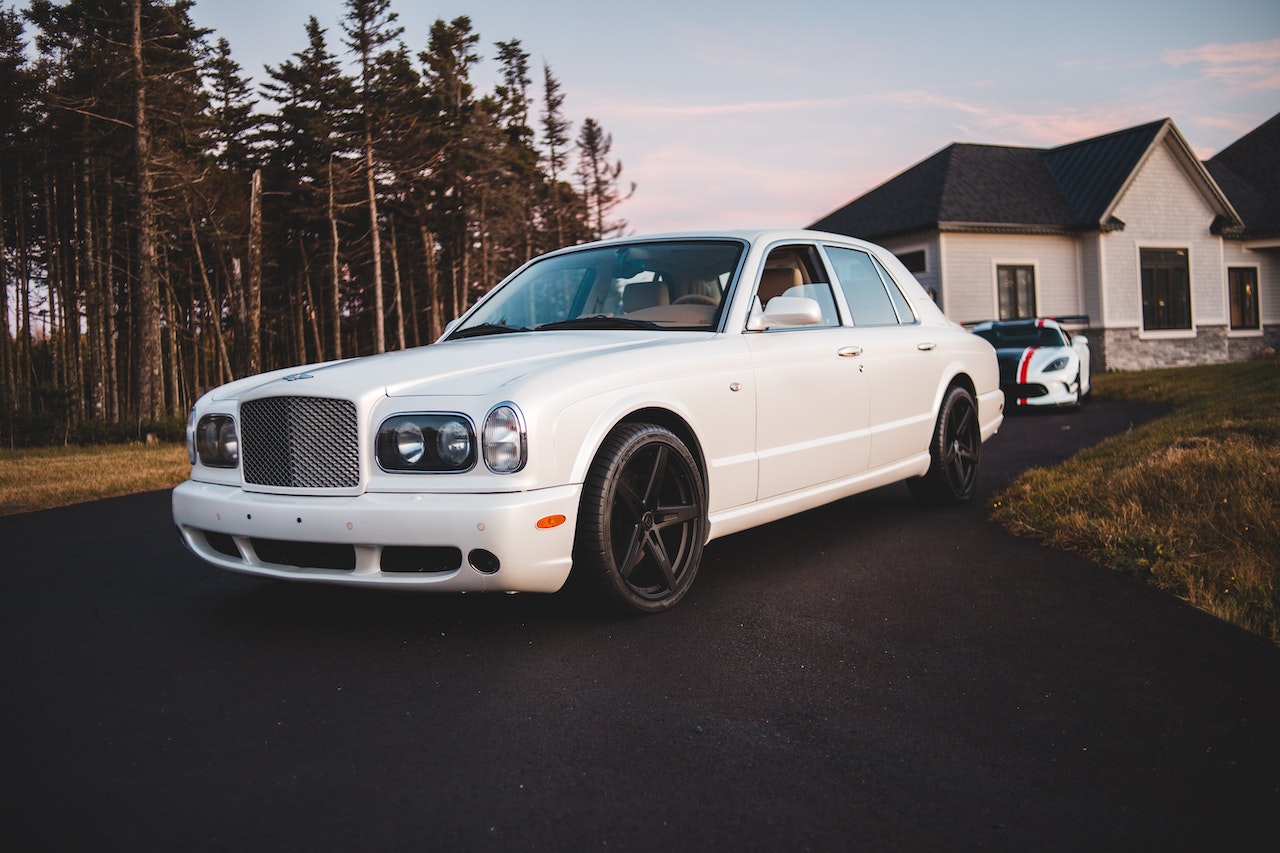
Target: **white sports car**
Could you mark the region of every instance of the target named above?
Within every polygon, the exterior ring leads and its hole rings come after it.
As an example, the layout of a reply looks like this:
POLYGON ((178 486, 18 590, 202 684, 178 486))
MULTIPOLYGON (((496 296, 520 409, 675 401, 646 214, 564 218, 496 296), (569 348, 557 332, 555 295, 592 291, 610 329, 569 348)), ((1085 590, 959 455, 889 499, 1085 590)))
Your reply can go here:
POLYGON ((564 249, 530 261, 489 292, 434 344, 400 352, 267 373, 217 387, 195 403, 188 428, 192 474, 173 494, 173 516, 187 546, 201 558, 224 569, 273 578, 436 591, 557 591, 569 577, 627 611, 652 612, 673 606, 690 588, 707 541, 902 479, 920 499, 963 502, 974 494, 982 444, 1002 423, 1004 401, 993 348, 945 318, 892 253, 851 238, 806 231, 762 231, 629 238, 564 249))
POLYGON ((1020 407, 1062 406, 1079 407, 1091 392, 1090 355, 1087 336, 1069 335, 1060 323, 1069 321, 1088 322, 1084 317, 991 321, 970 325, 972 331, 995 346, 1000 366, 1000 383, 1010 404, 1020 407))

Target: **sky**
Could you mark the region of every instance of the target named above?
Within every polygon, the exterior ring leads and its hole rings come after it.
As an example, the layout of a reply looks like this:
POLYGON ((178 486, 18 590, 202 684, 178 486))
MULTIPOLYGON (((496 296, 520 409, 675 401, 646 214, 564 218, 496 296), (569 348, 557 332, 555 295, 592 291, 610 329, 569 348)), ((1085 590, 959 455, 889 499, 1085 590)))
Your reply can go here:
MULTIPOLYGON (((636 182, 636 192, 617 212, 633 234, 712 228, 799 227, 814 221, 954 142, 1051 147, 1169 117, 1203 160, 1280 112, 1280 3, 1275 0, 1075 0, 1047 3, 1036 0, 899 0, 648 0, 626 5, 593 0, 391 0, 412 54, 426 49, 431 23, 467 15, 480 39, 473 81, 479 94, 492 90, 497 74, 495 42, 519 39, 531 60, 534 100, 540 100, 543 64, 560 80, 574 136, 587 116, 611 135, 624 182, 636 182)), ((342 52, 343 0, 196 0, 192 18, 228 41, 243 72, 261 84, 264 64, 278 65, 306 47, 305 27, 310 14, 326 29, 330 51, 342 52)))

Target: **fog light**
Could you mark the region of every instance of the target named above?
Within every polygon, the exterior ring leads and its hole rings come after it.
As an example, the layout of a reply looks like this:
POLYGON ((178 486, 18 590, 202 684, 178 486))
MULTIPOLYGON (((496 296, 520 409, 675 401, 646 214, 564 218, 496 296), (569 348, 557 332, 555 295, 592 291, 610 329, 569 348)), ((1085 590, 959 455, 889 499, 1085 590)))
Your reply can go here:
POLYGON ((492 574, 497 572, 500 567, 500 562, 496 555, 484 549, 474 549, 468 553, 468 562, 474 569, 484 574, 492 574))

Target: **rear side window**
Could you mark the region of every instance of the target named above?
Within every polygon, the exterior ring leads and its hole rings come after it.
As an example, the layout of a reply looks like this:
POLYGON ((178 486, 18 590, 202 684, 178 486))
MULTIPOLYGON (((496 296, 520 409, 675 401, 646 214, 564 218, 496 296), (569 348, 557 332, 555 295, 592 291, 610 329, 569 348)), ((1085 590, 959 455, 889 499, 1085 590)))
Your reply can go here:
POLYGON ((913 322, 914 318, 904 298, 886 275, 882 276, 881 272, 873 258, 865 252, 847 248, 827 246, 826 251, 851 312, 854 324, 860 326, 893 325, 913 322), (889 290, 894 291, 895 301, 889 290), (900 306, 895 307, 895 302, 901 302, 900 306))

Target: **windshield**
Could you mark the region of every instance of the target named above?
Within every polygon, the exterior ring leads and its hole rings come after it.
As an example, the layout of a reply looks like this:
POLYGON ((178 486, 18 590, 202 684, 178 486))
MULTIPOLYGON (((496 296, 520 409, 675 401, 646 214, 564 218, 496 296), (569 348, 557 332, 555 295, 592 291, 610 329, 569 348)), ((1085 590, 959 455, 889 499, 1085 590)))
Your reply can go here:
POLYGON ((976 334, 985 339, 998 349, 1037 347, 1065 347, 1071 345, 1059 328, 1047 326, 1039 327, 1033 323, 993 326, 986 329, 975 330, 976 334))
POLYGON ((735 240, 670 240, 595 247, 549 257, 533 263, 503 285, 449 337, 455 338, 487 334, 578 328, 633 328, 683 331, 716 329, 724 298, 740 262, 746 244, 735 240))

